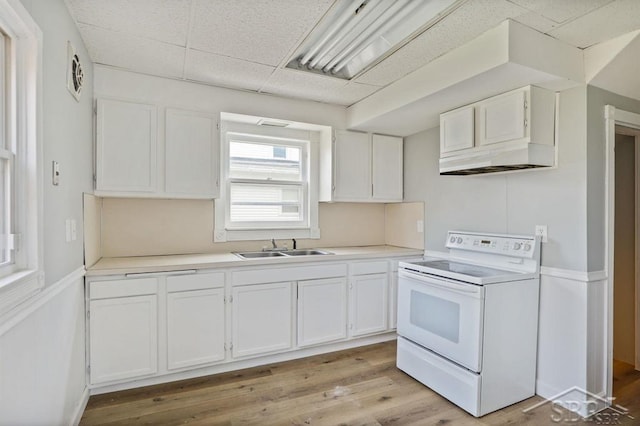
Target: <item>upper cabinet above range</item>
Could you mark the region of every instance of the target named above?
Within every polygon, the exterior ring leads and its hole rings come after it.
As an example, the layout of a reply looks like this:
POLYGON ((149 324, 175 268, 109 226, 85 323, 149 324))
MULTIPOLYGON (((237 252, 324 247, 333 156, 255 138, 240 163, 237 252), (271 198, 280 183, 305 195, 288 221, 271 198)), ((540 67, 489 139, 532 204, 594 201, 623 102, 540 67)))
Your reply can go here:
POLYGON ((555 92, 532 86, 527 86, 440 114, 440 174, 471 174, 508 171, 553 166, 555 154, 555 92))
POLYGON ((323 143, 321 147, 320 174, 320 201, 341 202, 398 202, 403 200, 403 141, 401 137, 372 134, 342 130, 337 130, 331 143, 323 143))
POLYGON ((96 196, 175 198, 200 198, 211 199, 217 197, 219 184, 218 167, 219 138, 216 117, 210 113, 184 110, 151 104, 104 98, 97 100, 96 139, 96 196))

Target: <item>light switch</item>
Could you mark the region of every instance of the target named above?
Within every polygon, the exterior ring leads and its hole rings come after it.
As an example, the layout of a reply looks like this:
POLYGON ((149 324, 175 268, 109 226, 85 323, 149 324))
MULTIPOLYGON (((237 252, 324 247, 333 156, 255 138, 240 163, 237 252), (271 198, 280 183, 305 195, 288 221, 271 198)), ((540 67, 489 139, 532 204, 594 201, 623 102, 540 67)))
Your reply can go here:
POLYGON ((71 221, 70 219, 66 219, 65 222, 65 230, 66 242, 70 242, 71 240, 71 221))
POLYGON ((424 221, 422 220, 417 220, 416 225, 418 234, 419 233, 423 233, 424 231, 424 221))

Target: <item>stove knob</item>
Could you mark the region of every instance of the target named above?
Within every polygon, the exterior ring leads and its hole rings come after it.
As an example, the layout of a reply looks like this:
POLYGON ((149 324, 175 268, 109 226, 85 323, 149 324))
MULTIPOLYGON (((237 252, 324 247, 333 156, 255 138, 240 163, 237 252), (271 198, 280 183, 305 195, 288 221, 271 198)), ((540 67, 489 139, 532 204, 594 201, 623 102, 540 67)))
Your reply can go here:
POLYGON ((456 242, 459 244, 461 244, 463 240, 461 237, 457 237, 456 242))
POLYGON ((522 244, 518 242, 514 243, 514 247, 513 245, 514 250, 518 250, 520 249, 522 244))
POLYGON ((449 243, 455 243, 456 238, 455 236, 451 236, 449 241, 451 242, 449 243))
POLYGON ((524 247, 524 251, 530 251, 532 247, 531 246, 530 244, 525 244, 524 247))

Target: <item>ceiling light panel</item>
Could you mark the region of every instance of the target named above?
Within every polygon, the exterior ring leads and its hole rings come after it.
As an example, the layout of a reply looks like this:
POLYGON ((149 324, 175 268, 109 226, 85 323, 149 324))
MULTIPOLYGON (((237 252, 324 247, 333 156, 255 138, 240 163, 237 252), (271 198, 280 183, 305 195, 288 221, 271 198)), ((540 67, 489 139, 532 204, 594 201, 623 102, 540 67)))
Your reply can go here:
POLYGON ((290 60, 287 67, 349 80, 363 71, 371 67, 427 29, 444 16, 452 11, 462 0, 338 0, 334 7, 308 36, 290 60))

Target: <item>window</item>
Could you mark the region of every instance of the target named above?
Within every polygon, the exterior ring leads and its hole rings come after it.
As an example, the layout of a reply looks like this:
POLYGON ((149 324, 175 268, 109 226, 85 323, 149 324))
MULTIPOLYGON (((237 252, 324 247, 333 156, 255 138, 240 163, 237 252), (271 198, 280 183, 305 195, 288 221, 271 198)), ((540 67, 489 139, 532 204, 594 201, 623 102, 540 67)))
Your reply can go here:
POLYGON ((222 128, 222 177, 221 196, 216 202, 215 241, 284 238, 308 238, 317 233, 317 171, 310 166, 316 163, 317 141, 318 135, 312 131, 286 129, 231 122, 224 122, 222 128))
POLYGON ((2 244, 0 244, 0 270, 4 276, 9 273, 14 262, 13 249, 10 243, 10 236, 12 232, 12 221, 13 213, 12 209, 13 201, 13 168, 14 150, 10 143, 10 137, 8 125, 12 120, 8 113, 10 109, 10 93, 9 88, 13 85, 9 66, 11 61, 7 54, 8 50, 8 44, 10 39, 0 32, 0 234, 2 238, 2 244))
POLYGON ((41 239, 40 230, 42 220, 39 151, 40 147, 37 115, 41 107, 39 89, 42 76, 40 60, 42 45, 42 33, 20 2, 0 2, 0 315, 10 310, 42 287, 44 283, 42 272, 41 239))

